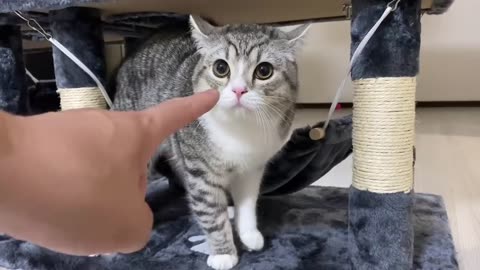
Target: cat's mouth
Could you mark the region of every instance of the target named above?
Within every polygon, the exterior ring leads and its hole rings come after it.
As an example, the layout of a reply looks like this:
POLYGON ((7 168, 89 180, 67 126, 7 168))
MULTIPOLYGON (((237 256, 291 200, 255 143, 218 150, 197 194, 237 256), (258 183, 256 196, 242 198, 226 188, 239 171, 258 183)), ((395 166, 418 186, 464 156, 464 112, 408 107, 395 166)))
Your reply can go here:
POLYGON ((245 102, 237 101, 238 102, 227 104, 229 105, 220 106, 226 114, 228 114, 232 116, 245 117, 249 115, 255 111, 255 108, 254 108, 250 105, 245 102))
POLYGON ((252 111, 252 108, 250 108, 246 106, 240 102, 237 102, 231 109, 238 112, 247 112, 252 111))
POLYGON ((227 111, 237 113, 244 113, 251 112, 256 110, 257 105, 252 98, 252 97, 247 94, 240 97, 232 96, 234 95, 229 95, 229 93, 227 93, 220 99, 219 104, 220 107, 227 111))
POLYGON ((240 111, 250 112, 255 110, 255 108, 254 104, 249 103, 248 101, 243 99, 238 99, 232 107, 233 110, 240 111))
POLYGON ((238 101, 234 104, 233 109, 247 108, 246 107, 241 101, 240 101, 238 101))

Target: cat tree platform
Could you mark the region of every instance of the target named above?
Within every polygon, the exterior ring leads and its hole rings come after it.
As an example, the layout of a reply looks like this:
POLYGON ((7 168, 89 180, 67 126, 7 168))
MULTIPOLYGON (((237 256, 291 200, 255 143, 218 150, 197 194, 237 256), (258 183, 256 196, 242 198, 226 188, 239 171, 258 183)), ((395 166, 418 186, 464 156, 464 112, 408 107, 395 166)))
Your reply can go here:
MULTIPOLYGON (((282 0, 268 0, 260 1, 252 0, 238 1, 204 0, 199 1, 193 0, 164 0, 160 1, 154 0, 46 0, 34 1, 0 0, 0 25, 8 20, 14 21, 18 19, 10 16, 2 18, 2 13, 7 13, 14 10, 35 12, 36 16, 43 17, 48 11, 70 7, 90 7, 100 10, 103 18, 110 23, 105 36, 105 41, 115 42, 123 39, 121 31, 130 31, 130 26, 135 24, 123 24, 125 17, 129 18, 136 17, 137 23, 136 28, 137 32, 146 25, 155 25, 155 17, 159 15, 164 16, 166 12, 178 14, 197 14, 217 24, 240 23, 259 23, 292 24, 307 21, 317 22, 347 20, 351 18, 351 0, 325 0, 321 1, 301 0, 294 1, 282 0), (110 24, 112 21, 123 25, 110 24)), ((422 0, 421 9, 425 14, 440 14, 447 10, 453 0, 422 0)), ((25 41, 25 48, 41 48, 50 47, 49 43, 38 40, 34 43, 25 41)), ((30 31, 24 27, 24 31, 30 31)))
MULTIPOLYGON (((164 0, 160 1, 152 0, 44 0, 33 1, 0 0, 0 13, 14 10, 43 12, 54 9, 59 9, 74 6, 92 7, 101 10, 103 15, 107 16, 136 13, 169 12, 181 14, 197 14, 218 24, 237 23, 284 23, 311 20, 337 20, 350 19, 346 8, 351 4, 351 0, 327 0, 321 1, 299 0, 294 1, 282 0, 268 0, 258 1, 254 0, 234 1, 210 0, 164 0)), ((422 0, 422 10, 430 14, 439 14, 444 12, 454 0, 422 0)))
MULTIPOLYGON (((355 269, 350 266, 348 247, 348 190, 340 188, 318 187, 309 187, 297 193, 279 197, 266 197, 260 200, 259 215, 260 230, 264 233, 266 240, 265 250, 251 253, 241 249, 239 265, 233 269, 244 270, 340 270, 355 269)), ((0 266, 8 269, 39 270, 61 269, 66 270, 150 270, 154 269, 169 270, 208 270, 205 254, 195 251, 195 245, 200 250, 202 246, 201 231, 189 214, 185 202, 182 198, 171 196, 154 196, 155 188, 152 188, 149 195, 157 198, 157 209, 155 213, 156 228, 147 247, 140 252, 128 255, 88 257, 80 257, 61 255, 28 243, 0 237, 0 266)), ((448 223, 447 214, 440 196, 425 194, 415 194, 415 207, 413 211, 415 232, 413 269, 434 269, 451 270, 458 268, 448 223)), ((379 262, 377 269, 388 269, 379 262)), ((377 248, 384 248, 390 243, 386 242, 377 248)))

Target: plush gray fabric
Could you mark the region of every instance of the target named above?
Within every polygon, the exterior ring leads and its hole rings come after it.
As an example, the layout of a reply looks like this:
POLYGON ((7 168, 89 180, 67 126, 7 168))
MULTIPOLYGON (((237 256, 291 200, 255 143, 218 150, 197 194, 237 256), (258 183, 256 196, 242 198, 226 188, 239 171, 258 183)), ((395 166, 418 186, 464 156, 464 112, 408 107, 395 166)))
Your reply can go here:
MULTIPOLYGON (((270 270, 289 269, 334 270, 351 269, 348 249, 347 226, 348 189, 309 187, 297 193, 279 197, 265 197, 260 200, 259 215, 259 224, 266 237, 266 243, 264 251, 251 253, 242 250, 239 264, 235 269, 246 269, 270 270)), ((179 198, 175 200, 168 198, 165 205, 158 205, 155 214, 156 225, 148 246, 140 252, 128 255, 103 256, 95 258, 67 256, 55 253, 42 248, 6 237, 0 238, 0 265, 8 269, 39 270, 104 270, 150 269, 175 270, 208 269, 205 262, 206 255, 189 250, 195 243, 190 242, 187 238, 201 234, 199 228, 188 214, 185 202, 179 198)), ((414 214, 415 240, 414 269, 458 269, 457 263, 447 218, 442 199, 438 196, 416 193, 414 214)), ((151 190, 149 196, 155 198, 159 191, 151 190)))
MULTIPOLYGON (((310 126, 295 129, 290 139, 272 159, 266 169, 262 183, 261 194, 268 195, 280 195, 292 193, 302 189, 308 186, 323 176, 334 167, 350 155, 352 151, 352 120, 351 115, 340 118, 331 120, 327 129, 325 138, 317 141, 312 141, 309 136, 310 126)), ((322 127, 324 122, 319 122, 311 127, 322 127)))
POLYGON ((350 192, 349 207, 350 211, 349 220, 350 229, 353 237, 349 237, 351 252, 351 263, 359 270, 382 269, 386 270, 393 269, 407 269, 399 266, 411 265, 413 259, 413 231, 412 208, 413 200, 412 193, 379 194, 358 190, 352 187, 350 192))
POLYGON ((24 114, 26 109, 26 92, 27 88, 26 81, 25 68, 23 59, 20 26, 0 25, 0 110, 16 114, 24 114))
MULTIPOLYGON (((416 0, 402 0, 399 4, 398 9, 387 17, 372 37, 352 68, 352 79, 355 80, 365 78, 388 77, 416 76, 419 68, 418 64, 420 43, 420 1, 416 0)), ((353 13, 351 26, 352 50, 352 54, 366 34, 380 17, 385 9, 385 1, 381 0, 352 0, 353 13)))
MULTIPOLYGON (((52 36, 60 42, 74 54, 104 83, 106 74, 106 66, 104 56, 104 46, 100 15, 99 11, 95 9, 74 7, 50 12, 50 27, 52 32, 52 36)), ((55 70, 55 77, 58 88, 64 88, 87 87, 96 86, 96 84, 90 77, 62 52, 53 46, 53 54, 55 70)))

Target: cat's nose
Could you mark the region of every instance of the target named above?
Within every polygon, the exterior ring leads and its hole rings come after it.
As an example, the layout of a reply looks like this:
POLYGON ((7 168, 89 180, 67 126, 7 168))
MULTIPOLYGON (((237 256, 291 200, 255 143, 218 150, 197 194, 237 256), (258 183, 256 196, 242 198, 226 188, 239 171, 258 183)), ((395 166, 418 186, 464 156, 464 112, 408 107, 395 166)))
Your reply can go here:
POLYGON ((241 96, 249 91, 246 90, 248 89, 241 87, 243 88, 235 88, 232 90, 236 95, 237 99, 240 100, 241 96))

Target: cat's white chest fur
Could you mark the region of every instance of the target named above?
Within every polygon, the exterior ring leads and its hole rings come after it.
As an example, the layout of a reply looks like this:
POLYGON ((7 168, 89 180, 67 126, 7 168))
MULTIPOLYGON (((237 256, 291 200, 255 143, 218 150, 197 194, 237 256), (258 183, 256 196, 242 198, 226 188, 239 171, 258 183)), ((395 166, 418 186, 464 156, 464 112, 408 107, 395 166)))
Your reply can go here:
POLYGON ((219 150, 219 154, 226 162, 246 170, 255 169, 259 168, 265 165, 272 156, 280 149, 283 144, 276 127, 276 123, 272 123, 268 126, 263 127, 254 120, 246 120, 232 119, 230 121, 221 120, 207 113, 201 120, 208 133, 211 140, 219 150))

